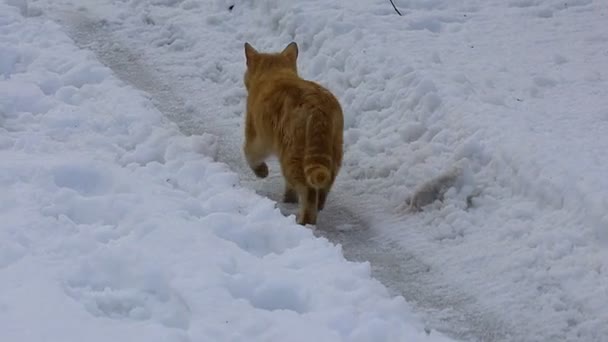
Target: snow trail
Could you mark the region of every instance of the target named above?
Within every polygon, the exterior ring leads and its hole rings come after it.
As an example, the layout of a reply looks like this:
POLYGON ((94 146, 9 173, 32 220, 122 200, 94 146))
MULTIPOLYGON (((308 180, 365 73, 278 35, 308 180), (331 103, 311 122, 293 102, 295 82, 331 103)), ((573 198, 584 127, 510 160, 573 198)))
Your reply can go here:
MULTIPOLYGON (((199 1, 130 2, 126 5, 91 5, 93 31, 103 37, 80 39, 107 59, 121 77, 130 80, 127 65, 135 64, 131 82, 152 94, 160 108, 187 133, 207 131, 221 138, 217 158, 239 171, 244 185, 278 201, 282 189, 274 162, 272 178, 257 181, 243 164, 240 148, 244 91, 241 84, 242 41, 253 40, 254 46, 277 48, 294 39, 301 43, 303 74, 325 81, 345 105, 347 145, 344 168, 329 199, 327 211, 321 215, 318 232, 343 245, 346 256, 372 261, 376 276, 397 293, 405 294, 426 315, 429 325, 465 339, 507 341, 601 341, 608 333, 608 310, 597 304, 608 300, 605 244, 608 240, 606 160, 598 157, 608 148, 607 82, 603 71, 608 67, 602 46, 607 40, 601 29, 601 18, 608 13, 605 3, 589 1, 487 1, 483 5, 475 1, 394 1, 405 15, 398 18, 385 2, 353 1, 348 5, 312 0, 295 3, 268 0, 259 3, 216 1, 204 4, 199 1), (416 187, 462 161, 465 165, 466 178, 461 188, 448 190, 443 205, 435 204, 413 216, 400 208, 416 187), (481 188, 468 207, 465 199, 481 188)), ((293 208, 282 206, 290 214, 293 208)))
POLYGON ((385 287, 371 277, 369 264, 346 262, 339 248, 281 214, 273 202, 239 185, 239 176, 225 164, 214 162, 216 141, 210 134, 184 136, 138 89, 121 80, 90 51, 79 48, 60 26, 41 15, 41 9, 25 1, 0 2, 0 184, 0 328, 3 340, 29 342, 44 340, 79 341, 133 340, 182 342, 197 341, 402 341, 448 341, 439 332, 428 333, 402 297, 390 296, 385 287))
MULTIPOLYGON (((393 295, 402 295, 413 303, 424 319, 429 330, 437 330, 460 339, 470 341, 498 341, 511 334, 512 329, 480 308, 473 297, 468 296, 451 285, 425 263, 396 244, 388 244, 380 239, 369 223, 373 218, 367 213, 378 209, 376 204, 380 199, 372 193, 366 194, 358 189, 352 190, 351 185, 354 179, 350 178, 349 186, 337 184, 323 213, 320 217, 315 234, 342 246, 346 258, 355 261, 367 261, 371 263, 372 275, 388 287, 393 295)), ((205 115, 203 123, 197 115, 201 112, 187 105, 180 93, 196 93, 200 89, 192 89, 190 84, 181 82, 145 63, 138 54, 121 43, 119 38, 109 32, 107 24, 104 20, 91 18, 86 13, 72 12, 63 12, 55 19, 63 24, 79 46, 94 51, 99 59, 125 81, 150 94, 151 100, 160 111, 177 124, 185 135, 208 133, 218 136, 216 160, 226 163, 239 173, 243 185, 256 189, 258 193, 280 203, 283 189, 282 177, 278 172, 278 163, 270 160, 269 165, 272 171, 267 180, 260 180, 253 175, 242 158, 241 143, 241 131, 233 128, 242 124, 241 117, 232 125, 226 124, 224 116, 214 121, 213 116, 205 115)), ((287 215, 296 213, 296 206, 281 203, 280 208, 287 215)), ((203 100, 199 102, 190 100, 190 104, 195 103, 203 107, 209 103, 203 100)), ((342 181, 350 176, 341 174, 342 181)))

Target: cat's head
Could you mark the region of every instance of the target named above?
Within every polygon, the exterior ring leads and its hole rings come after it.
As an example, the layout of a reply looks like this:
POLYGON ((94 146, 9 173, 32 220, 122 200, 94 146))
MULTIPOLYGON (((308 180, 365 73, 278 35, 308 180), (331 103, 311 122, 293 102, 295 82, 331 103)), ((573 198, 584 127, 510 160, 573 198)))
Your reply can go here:
POLYGON ((298 47, 296 43, 292 41, 281 53, 260 53, 248 43, 244 44, 247 69, 244 76, 244 82, 247 89, 248 89, 252 79, 274 72, 287 70, 297 74, 297 65, 298 47))

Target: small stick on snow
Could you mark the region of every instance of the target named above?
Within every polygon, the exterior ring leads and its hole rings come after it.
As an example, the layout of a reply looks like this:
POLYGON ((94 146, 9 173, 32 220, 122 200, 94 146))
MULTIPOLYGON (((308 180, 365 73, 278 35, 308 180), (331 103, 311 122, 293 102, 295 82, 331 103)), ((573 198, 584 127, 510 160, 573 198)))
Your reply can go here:
POLYGON ((389 0, 397 14, 400 16, 402 16, 401 12, 398 10, 393 1, 394 0, 389 0))

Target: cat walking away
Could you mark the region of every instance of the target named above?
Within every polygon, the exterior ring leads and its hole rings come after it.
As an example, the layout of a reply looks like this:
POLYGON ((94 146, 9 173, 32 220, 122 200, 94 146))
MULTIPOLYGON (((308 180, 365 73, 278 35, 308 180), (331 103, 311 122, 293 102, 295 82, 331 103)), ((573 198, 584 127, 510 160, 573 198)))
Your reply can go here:
POLYGON ((268 174, 268 167, 264 160, 271 155, 277 155, 285 182, 284 201, 292 203, 299 202, 298 224, 316 224, 318 211, 323 209, 328 195, 341 166, 343 153, 343 115, 341 107, 335 96, 319 84, 300 78, 297 69, 298 46, 293 41, 281 53, 260 53, 248 43, 244 43, 247 68, 243 79, 248 93, 246 115, 244 153, 250 167, 258 177, 265 178, 268 174))

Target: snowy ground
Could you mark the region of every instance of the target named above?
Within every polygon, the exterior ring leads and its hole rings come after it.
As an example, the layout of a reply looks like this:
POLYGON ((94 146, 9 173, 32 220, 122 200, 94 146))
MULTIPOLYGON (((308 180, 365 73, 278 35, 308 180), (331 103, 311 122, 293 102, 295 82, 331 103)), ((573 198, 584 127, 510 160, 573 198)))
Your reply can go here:
POLYGON ((145 94, 117 79, 110 69, 100 64, 92 53, 77 48, 58 25, 41 16, 42 12, 13 1, 0 4, 0 192, 0 341, 338 341, 448 341, 435 331, 428 334, 402 297, 392 297, 380 283, 370 277, 370 265, 346 262, 339 248, 294 223, 293 217, 284 217, 274 203, 239 185, 239 177, 224 164, 213 162, 217 144, 212 135, 185 136, 155 108, 145 94))
MULTIPOLYGON (((346 117, 346 162, 316 233, 342 244, 347 258, 370 261, 372 273, 395 294, 402 294, 423 317, 425 324, 461 339, 485 341, 604 341, 608 333, 608 170, 608 35, 605 30, 608 2, 584 0, 394 1, 404 15, 398 17, 388 1, 267 0, 259 1, 198 0, 30 1, 27 24, 45 28, 43 37, 11 30, 2 51, 1 71, 14 94, 4 106, 2 145, 12 163, 2 180, 14 194, 0 208, 10 221, 28 211, 32 228, 1 230, 9 244, 0 254, 6 265, 0 276, 46 266, 32 291, 45 300, 63 298, 82 319, 126 329, 149 328, 154 337, 160 323, 179 338, 214 336, 200 330, 212 325, 219 341, 229 333, 262 334, 268 325, 275 328, 262 341, 299 328, 312 333, 338 330, 346 340, 372 340, 371 333, 413 331, 395 318, 409 311, 399 299, 390 300, 362 266, 344 263, 337 249, 281 217, 272 204, 233 183, 278 200, 281 184, 276 167, 270 180, 256 181, 244 165, 240 151, 245 91, 242 84, 244 40, 263 50, 278 50, 293 39, 300 44, 300 74, 327 85, 341 99, 346 117), (441 203, 433 203, 420 212, 408 212, 404 203, 420 185, 455 168, 463 171, 441 203), (148 93, 151 99, 115 80, 108 69, 100 68, 91 55, 77 51, 60 33, 50 33, 47 17, 60 22, 76 43, 89 49, 120 78, 148 93), (238 327, 209 324, 225 317, 202 309, 243 297, 224 312, 239 315, 238 327), (253 327, 256 321, 240 321, 254 310, 266 325, 253 327), (242 210, 221 222, 212 212, 242 210), (24 37, 35 41, 17 49, 10 42, 24 37), (115 320, 92 320, 74 303, 83 303, 87 313, 115 320), (61 42, 74 52, 69 56, 53 48, 61 42), (157 109, 174 123, 187 138, 163 121, 157 109), (48 59, 37 72, 34 55, 48 59), (82 119, 77 113, 96 114, 96 121, 82 119), (75 57, 87 67, 67 67, 75 57), (58 233, 44 233, 50 219, 58 233), (201 231, 201 221, 207 220, 212 228, 201 231), (54 294, 42 282, 57 284, 54 294), (337 309, 334 320, 321 318, 337 309), (200 275, 211 271, 212 284, 200 275), (217 298, 208 287, 225 294, 217 298), (228 164, 211 164, 210 158, 228 164), (112 215, 99 213, 104 206, 112 215), (358 284, 357 290, 342 287, 358 284)), ((3 297, 20 298, 13 291, 26 291, 2 280, 3 297)), ((10 306, 0 311, 17 322, 21 313, 10 306)), ((18 274, 10 277, 12 282, 25 280, 18 274)), ((286 214, 295 208, 281 207, 286 214)))

